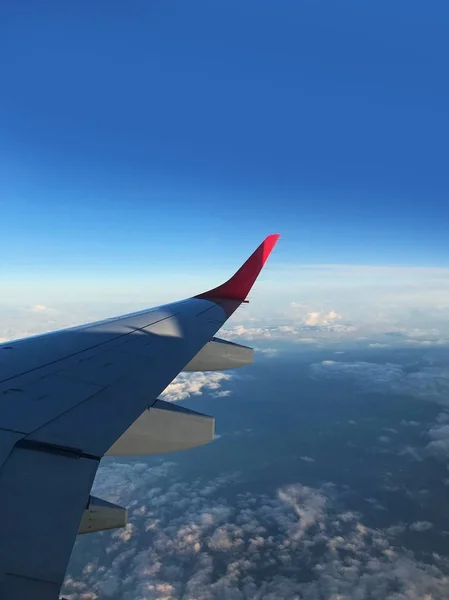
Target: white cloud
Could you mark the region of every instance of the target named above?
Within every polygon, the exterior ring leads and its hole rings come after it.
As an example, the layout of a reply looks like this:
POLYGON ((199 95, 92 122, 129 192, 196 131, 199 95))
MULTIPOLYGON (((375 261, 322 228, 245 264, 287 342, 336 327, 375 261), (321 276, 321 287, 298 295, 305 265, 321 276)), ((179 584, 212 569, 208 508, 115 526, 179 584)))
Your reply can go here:
POLYGON ((30 336, 44 333, 89 322, 109 316, 107 311, 92 307, 69 305, 64 308, 51 308, 42 304, 37 304, 33 306, 14 306, 0 305, 0 338, 4 341, 8 341, 30 336))
POLYGON ((437 458, 445 459, 449 459, 449 425, 440 425, 429 429, 428 436, 432 441, 429 442, 426 447, 426 451, 428 454, 437 458))
POLYGON ((221 390, 223 391, 214 392, 212 395, 217 398, 227 397, 232 394, 230 390, 221 390))
POLYGON ((289 334, 294 332, 294 329, 287 331, 281 330, 277 327, 246 327, 243 325, 237 325, 230 328, 222 329, 222 334, 224 338, 244 338, 248 340, 261 339, 273 339, 285 337, 281 334, 289 334))
POLYGON ((326 505, 326 497, 317 491, 309 487, 298 484, 291 485, 279 490, 278 495, 279 499, 291 508, 298 517, 298 521, 295 521, 288 526, 289 537, 293 540, 299 540, 303 537, 307 530, 318 522, 323 520, 324 512, 326 505))
POLYGON ((350 334, 358 330, 355 326, 348 324, 333 323, 333 320, 341 317, 339 315, 331 318, 328 316, 336 313, 330 313, 323 315, 320 313, 309 313, 304 321, 300 323, 285 321, 285 324, 279 325, 267 325, 263 322, 258 326, 252 326, 250 327, 240 324, 225 328, 221 331, 221 335, 225 338, 234 339, 270 341, 282 341, 300 343, 310 343, 333 342, 340 341, 340 336, 335 334, 350 334))
POLYGON ((34 312, 40 313, 45 312, 51 312, 49 311, 53 310, 46 306, 41 304, 36 304, 38 305, 35 305, 30 309, 34 312))
POLYGON ((426 531, 432 528, 433 524, 428 521, 416 521, 409 526, 410 530, 417 532, 421 532, 426 531))
POLYGON ((334 321, 342 318, 343 317, 334 311, 331 311, 327 313, 313 312, 308 312, 305 317, 304 323, 309 326, 324 326, 333 325, 334 321))
POLYGON ((407 456, 420 463, 423 459, 423 454, 422 450, 409 445, 407 446, 402 447, 398 454, 401 456, 407 456))
POLYGON ((388 535, 395 536, 397 536, 403 533, 406 529, 406 525, 402 523, 398 523, 398 524, 388 527, 385 531, 388 535))
POLYGON ((420 347, 445 346, 445 345, 449 344, 449 340, 443 339, 420 340, 412 339, 408 339, 404 341, 407 345, 411 346, 420 347))
POLYGON ((231 391, 219 391, 222 384, 231 379, 231 375, 221 372, 194 372, 192 373, 181 373, 175 379, 162 393, 161 398, 167 401, 174 402, 182 400, 192 396, 202 395, 205 392, 214 392, 214 396, 221 397, 229 395, 231 391))
POLYGON ((316 462, 314 461, 316 460, 312 458, 307 456, 301 456, 300 459, 305 462, 312 463, 316 462))
POLYGON ((449 402, 449 369, 438 367, 425 367, 411 372, 401 365, 393 363, 372 363, 363 361, 349 362, 326 360, 319 363, 315 363, 310 366, 312 376, 334 378, 345 378, 353 380, 357 385, 364 389, 387 393, 405 394, 439 402, 444 404, 449 402))
POLYGON ((441 412, 437 417, 436 421, 439 423, 444 423, 448 421, 449 421, 449 414, 445 412, 441 412))
POLYGON ((276 348, 256 348, 254 349, 258 351, 257 352, 261 353, 269 357, 273 357, 279 354, 280 350, 276 348))
POLYGON ((429 435, 432 439, 437 440, 442 440, 449 439, 449 425, 442 425, 444 426, 434 428, 429 431, 429 435))

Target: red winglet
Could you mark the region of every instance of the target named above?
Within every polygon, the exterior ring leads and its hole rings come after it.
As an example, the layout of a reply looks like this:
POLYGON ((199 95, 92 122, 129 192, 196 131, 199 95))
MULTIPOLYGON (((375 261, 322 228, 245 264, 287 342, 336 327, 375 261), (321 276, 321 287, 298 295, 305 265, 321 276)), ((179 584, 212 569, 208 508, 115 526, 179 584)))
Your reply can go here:
POLYGON ((243 302, 249 293, 259 274, 280 236, 279 234, 273 234, 268 236, 235 274, 226 282, 218 287, 196 296, 196 298, 211 299, 229 299, 243 302))

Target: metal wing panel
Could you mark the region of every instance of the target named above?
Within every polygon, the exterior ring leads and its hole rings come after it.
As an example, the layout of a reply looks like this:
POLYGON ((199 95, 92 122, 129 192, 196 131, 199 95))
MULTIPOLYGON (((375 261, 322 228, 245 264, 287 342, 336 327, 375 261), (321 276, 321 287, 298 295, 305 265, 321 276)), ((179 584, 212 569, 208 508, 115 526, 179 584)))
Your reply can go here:
POLYGON ((60 589, 79 525, 99 462, 91 459, 73 457, 16 446, 0 472, 0 513, 2 517, 0 527, 0 597, 9 600, 21 600, 25 598, 36 600, 52 600, 58 598, 60 589))
POLYGON ((0 382, 28 373, 45 366, 52 365, 64 359, 104 345, 114 340, 119 339, 156 322, 170 317, 183 307, 186 302, 176 303, 176 309, 172 309, 171 305, 137 313, 120 318, 110 319, 96 323, 32 337, 0 345, 0 382))
POLYGON ((6 461, 11 453, 15 445, 19 440, 23 438, 23 434, 17 432, 9 431, 4 431, 0 430, 0 473, 3 465, 6 461))
POLYGON ((178 305, 169 317, 166 312, 171 307, 164 307, 164 319, 149 324, 147 317, 139 322, 145 326, 137 330, 129 320, 124 321, 131 331, 124 335, 123 343, 117 344, 110 336, 112 332, 97 327, 77 330, 76 337, 85 336, 84 341, 76 343, 77 348, 84 347, 75 357, 69 356, 35 369, 31 381, 30 372, 7 382, 21 392, 2 393, 1 427, 20 426, 28 435, 0 429, 0 458, 5 459, 0 474, 0 514, 7 516, 0 523, 0 591, 0 597, 16 600, 26 597, 49 600, 57 597, 100 458, 157 397, 184 366, 214 334, 219 324, 208 319, 209 312, 218 319, 223 317, 222 309, 205 300, 193 300, 178 305), (92 334, 96 343, 104 334, 107 343, 92 345, 92 334), (41 379, 40 372, 50 368, 52 372, 41 379))
POLYGON ((0 397, 2 409, 0 415, 0 425, 2 429, 17 431, 26 434, 30 433, 50 420, 101 390, 101 386, 81 380, 71 380, 56 374, 22 384, 19 377, 14 388, 6 389, 0 397))
POLYGON ((124 342, 119 347, 104 351, 94 356, 86 358, 82 357, 76 365, 63 366, 54 377, 59 377, 72 380, 75 382, 85 382, 97 388, 91 395, 110 385, 126 376, 131 372, 141 369, 145 369, 148 365, 146 361, 142 358, 129 356, 124 348, 128 342, 124 342))
MULTIPOLYGON (((63 339, 71 334, 74 340, 63 349, 64 343, 57 343, 54 351, 40 353, 41 343, 47 337, 57 341, 58 335, 40 336, 12 344, 5 369, 5 360, 0 361, 0 400, 2 407, 0 414, 0 428, 8 430, 30 433, 118 382, 132 380, 129 391, 135 389, 140 373, 147 371, 152 380, 157 375, 148 359, 162 360, 162 349, 169 345, 174 354, 169 356, 178 364, 176 348, 180 348, 179 359, 182 363, 183 352, 191 344, 196 345, 200 328, 189 328, 188 323, 199 314, 206 338, 216 325, 205 322, 205 314, 223 315, 221 309, 210 302, 202 300, 191 300, 177 303, 174 310, 171 305, 108 322, 64 332, 63 339), (26 363, 27 371, 10 378, 12 372, 19 373, 23 367, 22 359, 28 359, 26 363), (186 343, 186 331, 191 339, 186 343), (51 362, 43 365, 45 358, 51 362)), ((155 398, 149 390, 146 400, 150 404, 155 398)))
POLYGON ((102 457, 118 438, 143 412, 145 408, 154 404, 158 396, 199 350, 214 334, 219 325, 207 321, 203 315, 191 318, 178 315, 165 322, 170 334, 165 337, 159 326, 155 335, 152 331, 152 327, 146 328, 149 339, 148 345, 144 345, 146 336, 139 335, 131 337, 126 344, 115 350, 115 362, 122 365, 125 360, 129 365, 128 373, 61 415, 32 433, 28 439, 42 442, 75 447, 86 453, 102 457), (173 329, 179 330, 182 335, 172 336, 173 329), (140 360, 146 360, 144 369, 140 360))

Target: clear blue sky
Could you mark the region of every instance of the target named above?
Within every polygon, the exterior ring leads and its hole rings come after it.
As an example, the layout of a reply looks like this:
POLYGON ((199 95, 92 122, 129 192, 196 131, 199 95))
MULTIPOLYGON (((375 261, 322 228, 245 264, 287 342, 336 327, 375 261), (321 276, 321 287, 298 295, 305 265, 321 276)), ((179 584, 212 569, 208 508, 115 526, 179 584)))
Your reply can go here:
POLYGON ((89 276, 101 270, 115 277, 122 269, 142 273, 147 262, 166 270, 183 261, 188 269, 235 264, 268 233, 281 232, 282 240, 275 259, 283 262, 434 265, 449 265, 449 161, 448 1, 276 0, 43 1, 3 0, 0 9, 1 90, 0 95, 0 191, 1 213, 0 264, 4 276, 57 276, 63 272, 89 276))

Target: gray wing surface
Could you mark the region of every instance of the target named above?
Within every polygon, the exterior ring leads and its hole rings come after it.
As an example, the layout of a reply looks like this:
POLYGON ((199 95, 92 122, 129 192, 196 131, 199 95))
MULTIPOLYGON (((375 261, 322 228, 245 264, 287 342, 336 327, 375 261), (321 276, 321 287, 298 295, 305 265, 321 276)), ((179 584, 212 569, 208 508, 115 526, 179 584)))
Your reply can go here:
MULTIPOLYGON (((0 345, 0 599, 5 600, 52 600, 58 597, 70 556, 100 460, 129 427, 150 407, 155 405, 159 395, 208 342, 244 299, 237 298, 234 289, 232 297, 226 297, 226 291, 217 299, 206 295, 105 321, 0 345)), ((263 264, 258 254, 258 273, 263 264)), ((262 245, 248 260, 253 260, 262 245)))

